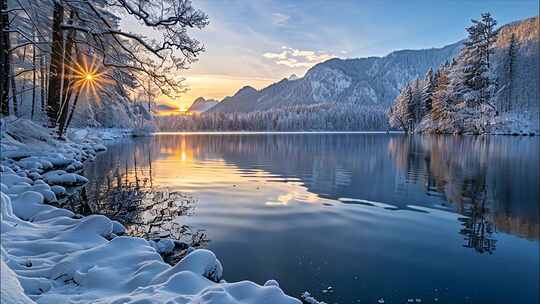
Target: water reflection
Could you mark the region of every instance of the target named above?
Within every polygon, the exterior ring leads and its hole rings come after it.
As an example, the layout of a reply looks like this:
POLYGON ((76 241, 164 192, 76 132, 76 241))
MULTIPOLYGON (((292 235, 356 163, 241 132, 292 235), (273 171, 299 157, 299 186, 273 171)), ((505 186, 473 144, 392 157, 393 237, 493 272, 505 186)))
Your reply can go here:
POLYGON ((91 212, 108 212, 112 215, 132 219, 132 233, 141 235, 166 233, 173 235, 167 224, 178 225, 186 242, 201 243, 216 252, 226 267, 225 277, 231 281, 247 279, 262 283, 271 278, 277 279, 289 294, 296 295, 307 290, 331 303, 376 302, 382 295, 389 302, 405 302, 414 295, 450 303, 536 302, 538 298, 539 181, 538 138, 491 137, 407 136, 397 134, 276 134, 272 135, 164 135, 127 141, 113 146, 95 162, 87 164, 85 174, 91 181, 87 188, 91 212), (333 285, 337 291, 331 295, 316 292, 333 285), (205 229, 202 241, 196 238, 198 229, 205 229), (160 202, 146 210, 147 201, 160 202), (509 262, 513 276, 507 276, 509 262), (505 288, 491 289, 498 284, 503 284, 505 288), (127 206, 117 203, 129 200, 127 206))
MULTIPOLYGON (((286 182, 297 181, 308 190, 302 194, 308 201, 315 202, 320 197, 334 200, 351 198, 390 204, 396 208, 405 209, 411 204, 432 207, 448 207, 468 217, 462 219, 468 245, 480 252, 490 252, 495 248, 491 236, 496 229, 531 239, 539 239, 539 188, 538 138, 488 137, 478 137, 375 135, 352 135, 231 135, 227 136, 197 135, 175 137, 171 135, 155 137, 155 145, 160 147, 161 157, 196 160, 220 159, 241 169, 242 176, 253 177, 265 170, 267 180, 286 182)), ((278 198, 279 202, 299 193, 294 192, 278 198)))
MULTIPOLYGON (((388 209, 410 209, 408 205, 419 205, 434 208, 449 208, 465 216, 461 218, 467 246, 482 252, 492 252, 495 248, 494 234, 498 230, 532 239, 539 239, 539 190, 537 186, 539 170, 538 156, 539 140, 535 138, 374 135, 343 134, 339 135, 164 135, 130 141, 112 147, 100 162, 88 167, 86 174, 100 177, 92 179, 94 210, 105 210, 108 202, 121 200, 132 201, 158 201, 171 194, 165 191, 158 198, 156 192, 171 187, 190 192, 197 192, 189 186, 218 187, 224 181, 235 183, 250 182, 256 190, 265 185, 254 183, 259 181, 286 183, 283 192, 266 201, 265 205, 285 205, 291 202, 331 203, 336 201, 382 207, 388 209), (146 199, 113 197, 119 195, 143 195, 146 199), (111 196, 105 199, 96 194, 111 196)), ((175 207, 163 202, 153 204, 157 210, 136 211, 146 224, 152 216, 167 222, 177 214, 189 214, 194 204, 179 192, 173 192, 175 207)), ((125 212, 123 206, 119 206, 114 212, 125 212)))
POLYGON ((460 219, 463 224, 461 233, 465 235, 466 247, 474 248, 478 252, 493 252, 496 242, 493 238, 494 233, 498 230, 531 239, 538 239, 540 234, 539 223, 539 168, 538 157, 539 141, 535 138, 481 137, 424 136, 422 137, 397 137, 390 140, 388 147, 400 173, 404 175, 406 183, 424 185, 424 190, 427 195, 441 195, 445 201, 451 203, 458 213, 468 216, 460 219))
POLYGON ((92 177, 89 182, 81 191, 79 197, 72 197, 65 203, 74 211, 81 214, 101 214, 120 222, 125 226, 127 234, 148 239, 167 238, 173 239, 194 247, 203 247, 210 241, 203 230, 196 230, 178 220, 183 217, 193 215, 196 204, 196 199, 180 191, 171 191, 167 188, 155 186, 153 179, 152 164, 153 160, 152 151, 148 145, 139 146, 130 141, 126 141, 120 145, 113 145, 111 153, 106 155, 98 162, 89 164, 85 169, 85 174, 92 177))

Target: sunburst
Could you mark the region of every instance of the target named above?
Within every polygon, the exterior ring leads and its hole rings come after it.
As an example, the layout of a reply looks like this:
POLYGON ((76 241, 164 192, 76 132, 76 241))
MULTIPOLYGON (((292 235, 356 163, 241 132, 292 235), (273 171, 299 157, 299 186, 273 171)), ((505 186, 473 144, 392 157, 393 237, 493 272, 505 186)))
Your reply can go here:
POLYGON ((89 64, 87 57, 83 57, 81 62, 73 62, 69 67, 71 74, 73 88, 81 93, 85 93, 93 97, 98 103, 101 99, 98 93, 103 88, 105 84, 109 84, 113 82, 106 77, 104 70, 99 68, 96 62, 97 58, 94 56, 89 64))

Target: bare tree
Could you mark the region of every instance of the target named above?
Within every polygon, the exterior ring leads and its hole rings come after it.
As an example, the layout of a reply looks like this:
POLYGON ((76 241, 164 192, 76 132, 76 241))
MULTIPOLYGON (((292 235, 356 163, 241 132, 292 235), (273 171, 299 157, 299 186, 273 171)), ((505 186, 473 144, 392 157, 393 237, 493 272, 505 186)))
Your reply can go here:
POLYGON ((9 86, 10 64, 9 51, 11 47, 10 41, 8 5, 7 0, 0 0, 0 92, 1 116, 9 116, 9 86))
POLYGON ((54 4, 53 19, 52 32, 51 55, 51 61, 49 69, 49 76, 47 112, 49 127, 55 128, 57 123, 58 115, 60 108, 60 102, 62 86, 64 47, 64 41, 62 29, 62 25, 64 20, 64 13, 65 9, 60 1, 55 1, 54 4))
MULTIPOLYGON (((100 95, 110 99, 124 98, 128 102, 130 95, 128 91, 147 90, 155 96, 160 93, 175 97, 186 90, 178 72, 189 67, 205 49, 200 43, 187 34, 187 28, 203 28, 209 23, 206 14, 193 8, 189 0, 161 0, 157 1, 143 0, 13 0, 13 7, 8 7, 8 0, 0 0, 6 30, 2 32, 2 65, 2 72, 10 77, 2 77, 2 115, 9 115, 9 83, 6 79, 12 79, 12 86, 23 80, 23 86, 32 83, 31 113, 29 117, 33 118, 36 104, 36 89, 39 85, 41 110, 46 112, 49 127, 55 128, 61 138, 72 121, 80 96, 87 101, 94 97, 99 104, 100 95), (129 16, 141 26, 152 29, 157 35, 153 39, 121 29, 119 19, 129 16), (13 50, 31 44, 32 56, 18 55, 24 65, 31 66, 28 70, 13 72, 13 65, 9 58, 13 50), (32 72, 31 82, 17 77, 26 72, 32 72), (9 33, 16 37, 17 45, 11 47, 9 33), (15 23, 10 25, 10 13, 15 23), (152 92, 156 87, 159 93, 152 92), (98 95, 96 89, 102 90, 98 95)), ((18 92, 13 88, 12 99, 19 93, 23 95, 25 90, 18 92)), ((150 106, 151 100, 145 100, 150 106)))

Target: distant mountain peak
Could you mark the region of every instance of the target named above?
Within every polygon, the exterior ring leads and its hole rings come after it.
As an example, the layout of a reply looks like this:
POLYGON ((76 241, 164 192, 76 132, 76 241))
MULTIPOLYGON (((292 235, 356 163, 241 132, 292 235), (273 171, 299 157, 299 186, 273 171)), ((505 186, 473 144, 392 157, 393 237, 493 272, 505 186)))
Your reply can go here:
POLYGON ((295 74, 293 74, 289 76, 288 79, 288 80, 293 81, 299 79, 299 77, 295 74))
POLYGON ((248 85, 243 87, 239 90, 237 92, 235 95, 235 96, 239 95, 252 94, 257 92, 258 91, 254 88, 248 85))
POLYGON ((202 113, 207 111, 213 107, 219 102, 213 99, 206 99, 203 97, 197 97, 193 102, 190 107, 189 106, 188 112, 195 113, 202 113))

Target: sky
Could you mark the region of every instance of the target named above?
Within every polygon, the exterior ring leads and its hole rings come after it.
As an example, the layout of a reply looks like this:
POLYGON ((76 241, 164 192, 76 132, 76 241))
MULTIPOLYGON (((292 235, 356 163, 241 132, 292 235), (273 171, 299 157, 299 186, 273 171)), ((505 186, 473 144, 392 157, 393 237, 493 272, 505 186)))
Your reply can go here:
MULTIPOLYGON (((538 0, 412 0, 404 1, 376 0, 353 1, 341 0, 330 1, 318 0, 255 0, 193 0, 193 6, 208 14, 210 23, 204 30, 189 30, 190 35, 198 40, 205 46, 206 50, 190 68, 182 73, 190 90, 178 100, 164 102, 186 109, 196 97, 219 99, 232 95, 243 86, 249 85, 259 89, 293 74, 301 77, 313 65, 334 57, 351 58, 374 56, 383 56, 393 51, 403 49, 419 49, 445 46, 465 38, 465 29, 470 23, 471 18, 478 18, 482 12, 491 12, 500 25, 517 20, 538 15, 539 7, 538 0)), ((134 29, 133 25, 127 24, 127 29, 134 29)))

